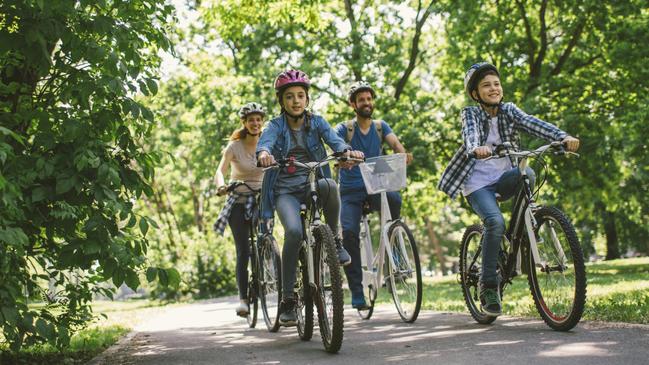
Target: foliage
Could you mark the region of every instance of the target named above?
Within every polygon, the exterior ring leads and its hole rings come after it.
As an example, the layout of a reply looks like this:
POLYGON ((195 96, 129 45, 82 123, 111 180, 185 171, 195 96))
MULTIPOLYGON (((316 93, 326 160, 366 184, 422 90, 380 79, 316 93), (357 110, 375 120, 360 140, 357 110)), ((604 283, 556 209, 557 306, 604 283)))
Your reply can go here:
MULTIPOLYGON (((586 268, 587 276, 587 292, 588 296, 584 313, 583 320, 611 321, 633 323, 649 324, 649 293, 649 282, 647 274, 649 270, 649 258, 626 259, 587 264, 586 268)), ((422 308, 427 310, 458 312, 467 313, 466 305, 462 296, 461 288, 456 277, 451 278, 436 278, 424 281, 422 308)), ((514 280, 512 284, 503 292, 503 313, 507 315, 530 317, 539 317, 530 292, 526 277, 523 276, 514 280)), ((379 290, 378 303, 391 303, 392 297, 384 290, 379 290)))
POLYGON ((170 19, 172 8, 154 0, 122 1, 28 1, 6 0, 0 7, 0 190, 0 321, 4 338, 15 352, 23 345, 45 342, 60 348, 69 344, 71 335, 93 316, 88 303, 96 292, 111 297, 111 290, 96 284, 109 280, 117 287, 124 283, 133 288, 139 287, 139 272, 144 263, 148 244, 146 237, 149 227, 155 227, 154 220, 133 211, 133 201, 152 192, 148 182, 153 176, 156 155, 142 151, 141 144, 153 126, 153 113, 131 97, 136 93, 153 94, 157 91, 156 70, 159 63, 157 51, 170 48, 163 25, 170 19), (34 298, 45 300, 46 305, 34 310, 27 304, 34 298))

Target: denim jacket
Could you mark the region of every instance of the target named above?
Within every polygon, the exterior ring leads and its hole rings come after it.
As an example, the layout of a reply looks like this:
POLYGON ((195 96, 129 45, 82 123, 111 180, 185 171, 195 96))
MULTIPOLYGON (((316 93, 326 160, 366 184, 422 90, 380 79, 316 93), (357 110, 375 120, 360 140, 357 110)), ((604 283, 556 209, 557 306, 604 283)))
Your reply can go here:
MULTIPOLYGON (((443 173, 437 187, 452 198, 457 196, 466 180, 472 172, 476 162, 474 158, 470 158, 468 154, 476 148, 485 144, 489 133, 489 122, 491 118, 484 109, 478 106, 468 106, 461 111, 463 144, 457 151, 443 173)), ((499 107, 497 115, 499 132, 502 141, 513 142, 517 147, 519 143, 518 131, 523 131, 534 136, 550 141, 558 141, 566 137, 567 133, 553 125, 527 114, 512 103, 504 103, 499 107)))
MULTIPOLYGON (((327 155, 322 140, 335 152, 340 152, 351 149, 335 132, 324 118, 320 115, 310 114, 305 120, 307 151, 312 161, 322 161, 327 155)), ((270 121, 265 128, 258 142, 256 151, 257 155, 263 151, 269 152, 277 160, 286 158, 291 148, 291 141, 289 128, 284 113, 270 121)), ((280 170, 268 170, 264 176, 262 184, 260 209, 262 219, 265 220, 273 218, 275 206, 273 189, 280 170)), ((324 166, 321 171, 322 177, 331 178, 331 172, 329 166, 324 166)))

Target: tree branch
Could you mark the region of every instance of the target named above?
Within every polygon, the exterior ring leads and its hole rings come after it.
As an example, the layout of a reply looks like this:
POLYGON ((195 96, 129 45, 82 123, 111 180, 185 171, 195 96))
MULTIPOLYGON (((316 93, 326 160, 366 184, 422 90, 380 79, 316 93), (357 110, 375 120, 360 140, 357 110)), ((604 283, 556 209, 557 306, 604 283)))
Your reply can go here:
POLYGON ((435 1, 432 0, 428 5, 421 18, 419 18, 422 9, 421 2, 419 0, 416 22, 415 34, 413 38, 410 53, 409 62, 402 76, 395 87, 394 99, 398 101, 408 80, 416 65, 417 58, 419 54, 419 43, 423 26, 432 12, 432 7, 435 1))
POLYGON ((542 0, 541 7, 539 13, 540 28, 539 32, 540 44, 540 48, 538 53, 536 59, 533 60, 534 64, 531 68, 530 76, 535 79, 538 79, 541 75, 542 65, 544 60, 548 45, 547 38, 547 28, 545 16, 547 7, 547 0, 542 0))
POLYGON ((536 42, 533 37, 532 32, 531 26, 528 19, 524 5, 521 0, 516 0, 517 5, 524 23, 525 29, 526 34, 528 42, 527 41, 528 49, 528 57, 530 64, 530 74, 532 70, 532 63, 535 57, 536 42))
POLYGON ((362 75, 361 68, 353 61, 359 61, 362 50, 360 35, 359 35, 357 22, 353 10, 352 5, 350 0, 345 0, 345 7, 348 20, 349 20, 351 29, 350 34, 350 38, 352 45, 352 50, 350 62, 350 66, 355 80, 358 81, 362 80, 362 75))
POLYGON ((560 73, 563 66, 569 57, 580 38, 585 26, 585 17, 582 17, 579 22, 576 26, 573 32, 570 40, 568 44, 564 50, 557 63, 553 69, 550 74, 554 76, 560 73))

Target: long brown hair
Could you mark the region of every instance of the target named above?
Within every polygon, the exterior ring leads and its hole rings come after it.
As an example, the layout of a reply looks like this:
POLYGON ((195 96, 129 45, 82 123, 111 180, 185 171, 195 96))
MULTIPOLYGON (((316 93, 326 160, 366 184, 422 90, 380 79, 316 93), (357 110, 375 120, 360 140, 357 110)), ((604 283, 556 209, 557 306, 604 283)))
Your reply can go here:
POLYGON ((248 131, 246 127, 244 125, 243 127, 234 131, 231 135, 229 140, 232 141, 236 141, 244 139, 248 134, 248 131))

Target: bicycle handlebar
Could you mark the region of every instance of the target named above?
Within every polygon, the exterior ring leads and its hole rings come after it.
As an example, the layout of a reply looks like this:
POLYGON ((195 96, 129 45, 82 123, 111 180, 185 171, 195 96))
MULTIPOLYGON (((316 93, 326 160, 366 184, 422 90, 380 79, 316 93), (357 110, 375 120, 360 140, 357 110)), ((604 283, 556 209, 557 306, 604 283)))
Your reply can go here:
MULTIPOLYGON (((540 156, 549 150, 553 150, 554 154, 559 155, 566 155, 564 154, 579 156, 579 154, 577 153, 565 150, 565 144, 560 141, 554 141, 546 145, 541 146, 534 150, 528 150, 516 151, 514 146, 512 143, 508 142, 495 146, 495 150, 493 151, 491 156, 482 159, 484 162, 492 159, 508 157, 508 156, 519 157, 540 156)), ((472 158, 476 158, 475 150, 467 155, 472 158)))
MULTIPOLYGON (((326 164, 334 160, 341 162, 351 161, 356 162, 364 162, 365 158, 361 159, 343 156, 343 152, 335 152, 324 159, 320 161, 303 163, 296 160, 292 158, 278 160, 276 163, 270 166, 263 168, 263 171, 274 169, 278 169, 290 166, 293 166, 313 170, 326 164)), ((261 167, 258 161, 257 166, 261 167)))

